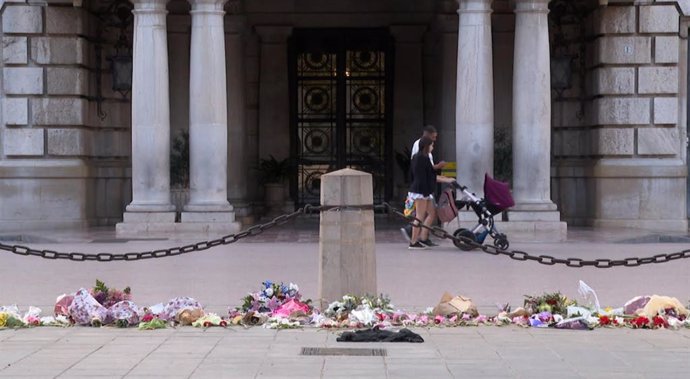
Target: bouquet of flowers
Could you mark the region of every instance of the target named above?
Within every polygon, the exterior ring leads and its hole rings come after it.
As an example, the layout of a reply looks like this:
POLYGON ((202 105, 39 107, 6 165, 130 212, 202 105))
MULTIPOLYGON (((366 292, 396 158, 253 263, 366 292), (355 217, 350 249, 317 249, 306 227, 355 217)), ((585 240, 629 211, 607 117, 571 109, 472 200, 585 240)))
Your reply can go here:
POLYGON ((563 316, 567 315, 567 310, 568 306, 573 306, 578 305, 576 301, 568 298, 559 292, 554 292, 552 293, 545 293, 540 296, 533 296, 525 295, 524 308, 531 314, 546 312, 553 314, 563 315, 563 316))
POLYGON ((131 291, 130 287, 126 287, 125 289, 121 291, 114 288, 108 288, 105 283, 99 280, 96 280, 96 285, 91 289, 90 293, 96 300, 100 304, 107 308, 109 308, 113 305, 121 301, 131 300, 131 291))
POLYGON ((297 285, 292 283, 286 284, 282 283, 275 283, 267 280, 262 283, 262 287, 260 291, 249 294, 243 298, 243 304, 236 309, 243 313, 249 312, 266 313, 274 313, 286 303, 297 304, 308 313, 311 309, 310 300, 301 301, 302 296, 297 285))
POLYGON ((379 315, 392 313, 394 309, 388 296, 382 294, 378 296, 368 295, 363 296, 345 295, 341 300, 330 303, 327 309, 323 312, 324 316, 338 321, 342 321, 348 319, 355 321, 364 325, 368 325, 380 319, 379 315))

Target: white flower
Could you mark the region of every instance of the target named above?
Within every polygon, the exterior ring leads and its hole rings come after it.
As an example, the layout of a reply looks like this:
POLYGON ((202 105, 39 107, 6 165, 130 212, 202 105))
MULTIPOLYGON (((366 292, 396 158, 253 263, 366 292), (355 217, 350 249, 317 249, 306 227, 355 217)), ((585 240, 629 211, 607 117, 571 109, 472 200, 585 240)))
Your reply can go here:
POLYGON ((273 290, 270 286, 269 288, 266 288, 264 292, 267 297, 269 298, 273 296, 273 290))
POLYGON ((298 292, 299 290, 299 289, 298 285, 293 283, 289 283, 289 287, 288 287, 290 291, 293 291, 298 292))
POLYGON ((370 325, 376 321, 376 317, 372 309, 366 306, 364 309, 352 311, 350 314, 352 318, 365 325, 370 325))

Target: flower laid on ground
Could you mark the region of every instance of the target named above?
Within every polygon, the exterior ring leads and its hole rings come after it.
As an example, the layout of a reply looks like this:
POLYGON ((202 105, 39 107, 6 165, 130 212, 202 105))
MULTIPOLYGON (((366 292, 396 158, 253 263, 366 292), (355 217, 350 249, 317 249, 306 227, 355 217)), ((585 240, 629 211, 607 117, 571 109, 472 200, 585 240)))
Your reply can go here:
POLYGON ((100 304, 107 308, 119 302, 127 300, 131 300, 131 291, 130 287, 126 287, 121 291, 117 289, 113 288, 108 288, 105 283, 99 280, 96 280, 96 285, 91 289, 90 293, 96 300, 100 304))
MULTIPOLYGON (((276 311, 283 315, 294 311, 300 311, 306 314, 311 311, 310 300, 302 301, 302 296, 297 285, 292 283, 286 284, 282 283, 276 283, 267 280, 262 283, 262 288, 257 292, 249 294, 243 298, 243 304, 235 310, 242 313, 253 312, 274 314, 276 311)), ((233 313, 232 309, 229 313, 233 313)))
POLYGON ((138 328, 140 330, 145 330, 162 329, 167 327, 167 325, 166 321, 156 317, 155 317, 148 321, 143 321, 139 323, 138 328))
POLYGON ((273 329, 292 329, 301 328, 304 326, 298 321, 292 321, 288 318, 279 316, 275 316, 268 319, 263 325, 264 328, 273 329))
POLYGON ((558 292, 551 293, 545 293, 540 296, 533 296, 525 295, 524 308, 531 314, 542 312, 549 312, 553 314, 558 314, 563 315, 567 314, 567 308, 570 306, 577 306, 577 301, 570 299, 558 292))
POLYGON ((204 327, 204 328, 213 326, 217 326, 226 327, 227 325, 227 321, 223 320, 220 316, 214 313, 209 313, 193 322, 191 326, 198 327, 204 327))
MULTIPOLYGON (((128 292, 108 289, 103 282, 98 281, 93 290, 81 289, 75 293, 57 297, 54 316, 40 317, 41 310, 33 307, 21 313, 17 306, 0 306, 0 329, 40 326, 103 325, 126 327, 138 325, 140 329, 158 329, 173 325, 192 325, 196 327, 239 325, 246 327, 261 325, 266 328, 279 329, 299 328, 309 326, 325 328, 404 327, 455 327, 489 325, 499 326, 512 325, 523 327, 552 327, 558 329, 589 330, 596 327, 626 327, 640 329, 669 329, 690 328, 690 311, 675 298, 655 295, 635 297, 619 308, 600 307, 598 300, 581 306, 557 292, 534 296, 525 296, 525 306, 512 310, 509 305, 500 305, 496 317, 479 314, 471 299, 461 296, 444 295, 438 305, 419 313, 396 310, 387 296, 360 296, 348 295, 331 303, 322 311, 311 306, 309 301, 303 301, 297 285, 263 281, 260 291, 243 297, 241 306, 230 308, 227 320, 214 313, 207 313, 194 298, 181 297, 140 309, 130 300, 123 299, 132 295, 128 292)), ((594 297, 594 291, 590 288, 586 295, 594 297)))

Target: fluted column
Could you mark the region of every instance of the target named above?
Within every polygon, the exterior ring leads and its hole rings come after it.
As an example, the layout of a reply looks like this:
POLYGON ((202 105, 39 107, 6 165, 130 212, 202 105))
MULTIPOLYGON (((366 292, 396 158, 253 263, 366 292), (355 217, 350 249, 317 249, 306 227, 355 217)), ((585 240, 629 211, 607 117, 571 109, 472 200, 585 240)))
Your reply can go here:
POLYGON ((478 193, 482 193, 484 173, 493 174, 493 124, 494 120, 493 89, 493 74, 491 16, 491 8, 492 0, 458 0, 459 7, 458 11, 459 17, 456 98, 456 150, 457 172, 459 181, 478 193))
MULTIPOLYGON (((134 7, 133 69, 132 88, 132 201, 126 208, 127 212, 169 212, 174 211, 170 196, 170 126, 169 103, 168 62, 166 11, 167 0, 132 0, 134 7)), ((166 216, 166 221, 174 221, 174 212, 171 220, 166 216)), ((125 213, 125 223, 129 216, 125 213)))
MULTIPOLYGON (((548 24, 548 0, 516 0, 515 9, 515 36, 513 92, 513 192, 516 203, 515 211, 549 211, 557 209, 550 198, 551 122, 550 72, 550 58, 548 24)), ((541 219, 537 214, 529 217, 535 220, 541 219)), ((546 219, 552 220, 557 216, 552 215, 546 219)))
POLYGON ((227 200, 227 100, 226 85, 225 40, 223 18, 224 14, 223 5, 227 0, 189 0, 192 7, 191 12, 192 24, 190 54, 190 199, 184 210, 188 212, 220 212, 233 210, 227 200))

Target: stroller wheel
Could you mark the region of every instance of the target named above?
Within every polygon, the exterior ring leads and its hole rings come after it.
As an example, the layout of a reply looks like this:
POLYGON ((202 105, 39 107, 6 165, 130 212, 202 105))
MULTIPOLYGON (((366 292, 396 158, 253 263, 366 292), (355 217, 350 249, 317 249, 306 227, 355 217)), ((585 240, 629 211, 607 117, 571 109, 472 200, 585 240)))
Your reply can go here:
MULTIPOLYGON (((476 242, 476 236, 471 231, 467 229, 462 228, 456 230, 453 234, 454 237, 459 238, 470 240, 476 242)), ((456 247, 464 251, 469 251, 475 248, 472 244, 461 242, 463 241, 454 240, 453 242, 456 247)))
POLYGON ((502 250, 507 250, 509 247, 509 241, 505 238, 498 238, 494 240, 494 246, 499 249, 502 250))

